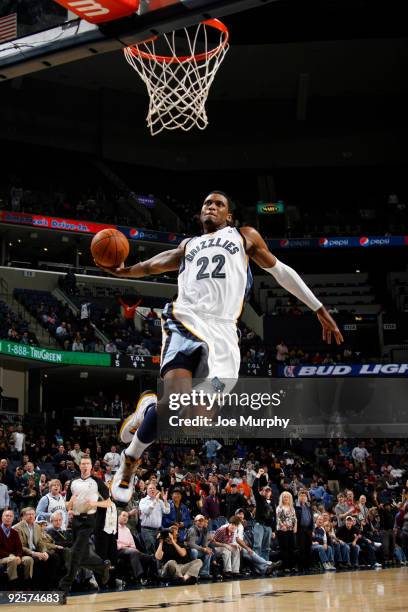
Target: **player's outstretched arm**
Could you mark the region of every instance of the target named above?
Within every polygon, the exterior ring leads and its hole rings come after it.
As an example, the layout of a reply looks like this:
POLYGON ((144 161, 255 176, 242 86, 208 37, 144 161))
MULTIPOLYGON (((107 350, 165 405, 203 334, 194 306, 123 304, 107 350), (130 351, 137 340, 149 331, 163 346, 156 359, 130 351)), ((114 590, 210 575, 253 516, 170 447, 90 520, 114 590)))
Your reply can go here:
POLYGON ((117 268, 107 268, 100 266, 103 270, 117 277, 124 278, 136 278, 173 271, 177 271, 179 268, 182 257, 183 259, 185 245, 188 239, 184 239, 177 248, 159 253, 150 259, 136 264, 132 266, 125 266, 122 264, 117 268))
POLYGON ((343 337, 336 323, 332 317, 295 270, 277 259, 269 250, 268 246, 258 231, 251 227, 243 227, 240 231, 245 238, 247 253, 255 262, 259 266, 272 275, 279 284, 315 312, 322 326, 323 340, 331 344, 332 334, 337 344, 343 343, 343 337))

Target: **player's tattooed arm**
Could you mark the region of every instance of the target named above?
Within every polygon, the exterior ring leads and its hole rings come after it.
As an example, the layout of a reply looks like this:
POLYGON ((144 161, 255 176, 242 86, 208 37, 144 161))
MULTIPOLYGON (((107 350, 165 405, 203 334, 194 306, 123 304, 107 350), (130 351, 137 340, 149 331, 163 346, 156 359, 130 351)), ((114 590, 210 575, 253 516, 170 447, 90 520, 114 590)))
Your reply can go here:
POLYGON ((184 239, 177 248, 162 252, 147 260, 136 264, 132 266, 125 266, 123 264, 117 268, 101 268, 105 271, 117 277, 126 278, 140 278, 151 275, 174 271, 178 270, 182 259, 184 256, 184 248, 189 239, 184 239))
POLYGON ((247 253, 255 263, 273 276, 280 285, 314 311, 322 327, 322 334, 323 340, 330 344, 333 336, 337 344, 343 343, 343 337, 336 323, 330 314, 304 282, 295 270, 278 260, 270 251, 265 241, 256 229, 249 227, 243 227, 240 230, 245 240, 247 253))

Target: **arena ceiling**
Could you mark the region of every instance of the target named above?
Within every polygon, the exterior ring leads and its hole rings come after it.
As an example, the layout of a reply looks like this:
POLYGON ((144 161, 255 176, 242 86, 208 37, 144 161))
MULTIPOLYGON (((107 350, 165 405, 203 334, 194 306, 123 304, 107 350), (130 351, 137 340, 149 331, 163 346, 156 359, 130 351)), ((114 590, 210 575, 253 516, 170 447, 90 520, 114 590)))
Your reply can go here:
MULTIPOLYGON (((408 90, 408 44, 407 39, 408 25, 402 14, 403 4, 391 0, 385 4, 374 0, 316 0, 309 2, 302 0, 279 0, 263 7, 224 17, 231 33, 231 49, 216 79, 210 96, 212 100, 245 99, 284 99, 296 95, 299 85, 299 75, 308 75, 308 95, 323 96, 395 95, 408 90)), ((126 63, 120 50, 39 72, 26 78, 83 89, 107 89, 138 94, 144 92, 144 86, 126 63)))

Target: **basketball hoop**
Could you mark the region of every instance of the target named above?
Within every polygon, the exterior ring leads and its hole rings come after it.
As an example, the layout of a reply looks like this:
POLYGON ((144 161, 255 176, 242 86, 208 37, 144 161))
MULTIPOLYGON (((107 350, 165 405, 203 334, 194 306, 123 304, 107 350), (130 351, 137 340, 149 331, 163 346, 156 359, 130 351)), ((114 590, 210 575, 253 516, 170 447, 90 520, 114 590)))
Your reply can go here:
POLYGON ((211 19, 202 22, 192 28, 185 28, 179 33, 185 33, 185 40, 180 41, 178 31, 151 38, 124 49, 124 54, 127 61, 139 75, 146 85, 150 99, 147 117, 147 124, 153 136, 165 129, 171 130, 180 128, 186 132, 195 126, 202 130, 208 125, 208 120, 205 105, 211 85, 229 47, 228 43, 229 35, 227 27, 217 19, 211 19), (214 33, 218 38, 217 42, 211 44, 208 38, 214 33), (184 49, 184 55, 179 54, 180 48, 184 49))

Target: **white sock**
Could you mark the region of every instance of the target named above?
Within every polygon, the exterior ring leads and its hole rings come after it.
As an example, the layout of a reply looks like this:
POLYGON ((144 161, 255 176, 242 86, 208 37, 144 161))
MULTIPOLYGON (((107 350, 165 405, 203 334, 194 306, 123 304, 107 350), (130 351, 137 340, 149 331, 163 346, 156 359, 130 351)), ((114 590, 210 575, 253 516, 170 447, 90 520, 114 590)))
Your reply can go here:
POLYGON ((128 448, 125 450, 125 454, 136 459, 141 457, 145 449, 151 445, 154 442, 144 443, 140 441, 136 432, 133 437, 133 439, 128 448))

